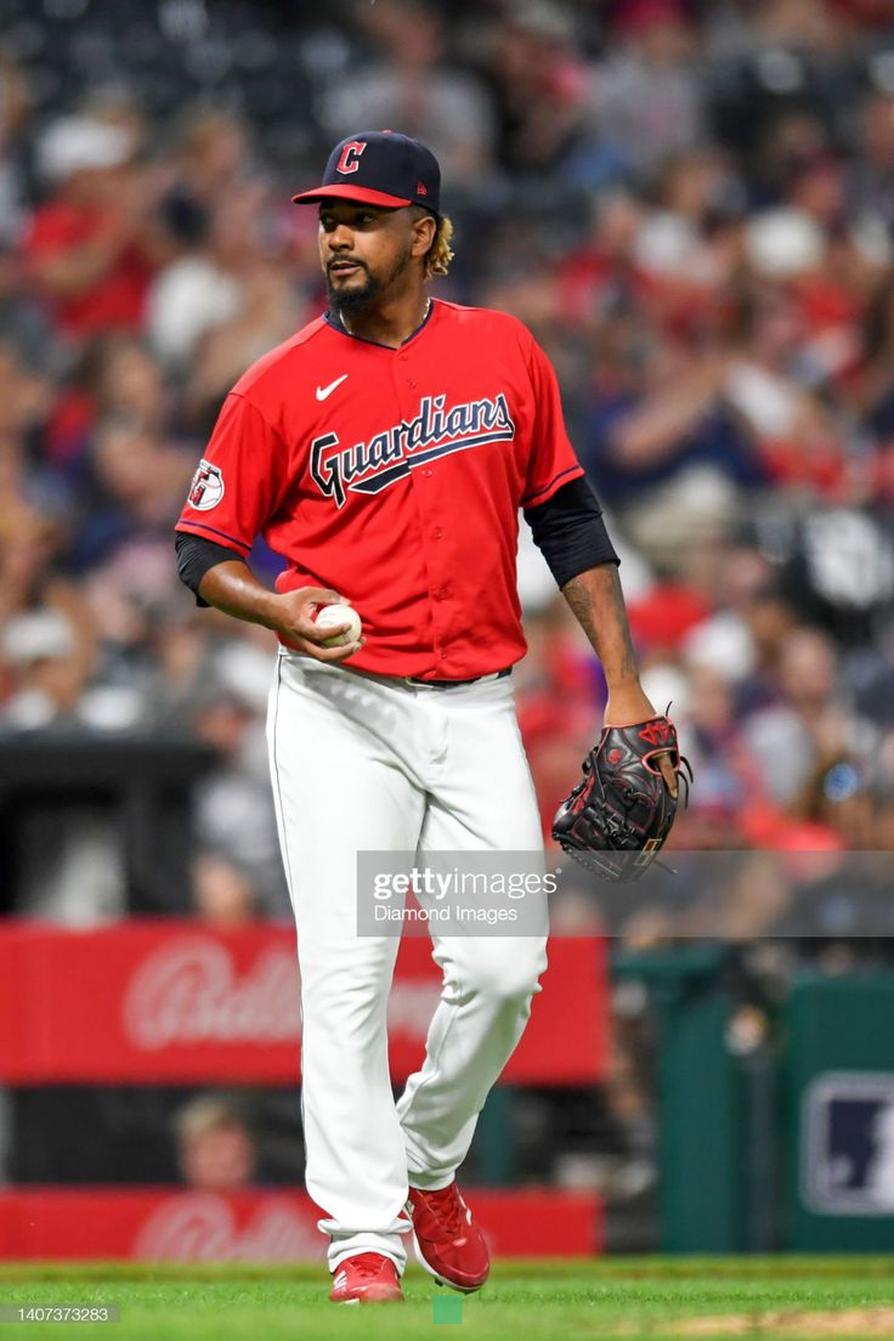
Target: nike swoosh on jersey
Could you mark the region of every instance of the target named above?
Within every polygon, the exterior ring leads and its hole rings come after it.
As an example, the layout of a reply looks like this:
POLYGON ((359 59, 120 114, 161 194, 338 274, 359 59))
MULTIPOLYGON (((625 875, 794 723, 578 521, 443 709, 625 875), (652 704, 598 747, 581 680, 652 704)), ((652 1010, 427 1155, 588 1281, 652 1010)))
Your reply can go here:
POLYGON ((350 374, 343 374, 325 387, 316 386, 316 399, 321 402, 326 400, 332 393, 350 374))

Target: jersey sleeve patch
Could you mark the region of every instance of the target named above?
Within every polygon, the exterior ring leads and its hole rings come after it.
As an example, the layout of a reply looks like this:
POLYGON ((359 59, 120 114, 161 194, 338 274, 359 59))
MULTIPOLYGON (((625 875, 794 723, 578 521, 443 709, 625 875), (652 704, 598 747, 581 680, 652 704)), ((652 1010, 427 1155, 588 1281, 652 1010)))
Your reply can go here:
POLYGON ((223 499, 225 492, 225 482, 221 468, 203 458, 200 462, 193 477, 188 494, 188 502, 191 507, 199 511, 209 511, 217 506, 223 499))

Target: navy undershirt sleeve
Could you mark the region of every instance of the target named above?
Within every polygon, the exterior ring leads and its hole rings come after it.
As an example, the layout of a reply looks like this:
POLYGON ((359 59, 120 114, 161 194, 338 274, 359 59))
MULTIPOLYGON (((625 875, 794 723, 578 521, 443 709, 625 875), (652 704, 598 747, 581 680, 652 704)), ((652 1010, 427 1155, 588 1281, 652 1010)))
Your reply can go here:
POLYGON ((204 576, 211 568, 224 561, 238 560, 244 562, 243 556, 234 550, 198 536, 183 532, 177 532, 175 542, 178 575, 180 579, 195 596, 197 606, 208 607, 209 603, 199 596, 199 586, 204 576))
POLYGON ((580 477, 562 486, 546 502, 524 510, 525 519, 531 528, 533 540, 543 554, 560 589, 578 574, 604 563, 621 563, 607 532, 596 497, 585 478, 580 477))

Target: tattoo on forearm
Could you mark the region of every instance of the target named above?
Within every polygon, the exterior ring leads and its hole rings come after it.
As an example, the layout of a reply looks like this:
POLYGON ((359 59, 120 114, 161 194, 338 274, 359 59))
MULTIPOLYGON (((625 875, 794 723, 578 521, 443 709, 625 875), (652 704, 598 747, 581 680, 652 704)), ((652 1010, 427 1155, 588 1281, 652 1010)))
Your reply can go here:
POLYGON ((617 675, 636 675, 637 666, 617 567, 613 564, 604 564, 579 575, 568 582, 562 589, 570 607, 604 665, 611 662, 617 675))
POLYGON ((571 609, 589 638, 595 645, 596 639, 596 631, 592 622, 590 595, 581 575, 569 580, 562 590, 571 609))

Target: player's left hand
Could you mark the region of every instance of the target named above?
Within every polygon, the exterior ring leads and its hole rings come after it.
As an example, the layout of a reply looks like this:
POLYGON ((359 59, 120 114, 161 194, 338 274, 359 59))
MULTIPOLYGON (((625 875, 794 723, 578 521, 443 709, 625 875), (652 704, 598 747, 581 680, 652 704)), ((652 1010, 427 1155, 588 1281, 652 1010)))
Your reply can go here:
MULTIPOLYGON (((638 679, 619 686, 614 686, 610 689, 604 715, 604 726, 626 726, 644 722, 659 715, 646 695, 638 679)), ((668 752, 656 757, 656 762, 660 770, 669 794, 676 799, 678 792, 678 780, 668 752)))

